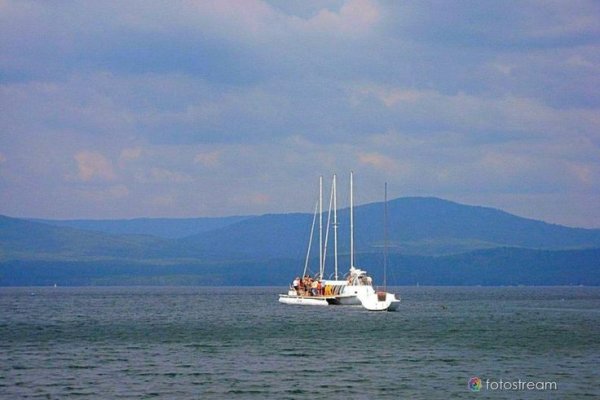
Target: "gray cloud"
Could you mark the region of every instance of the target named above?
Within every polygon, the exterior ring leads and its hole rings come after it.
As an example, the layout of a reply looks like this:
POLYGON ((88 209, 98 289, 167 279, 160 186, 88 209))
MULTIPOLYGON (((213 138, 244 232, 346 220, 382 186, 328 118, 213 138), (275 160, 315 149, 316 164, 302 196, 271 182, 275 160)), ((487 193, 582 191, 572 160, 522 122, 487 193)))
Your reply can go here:
POLYGON ((596 2, 559 3, 517 2, 395 2, 362 0, 286 3, 254 0, 214 2, 4 2, 0 4, 0 188, 1 212, 13 215, 49 217, 101 217, 222 215, 311 209, 313 192, 297 189, 311 187, 317 175, 356 169, 363 201, 379 200, 380 183, 387 179, 399 194, 436 195, 473 203, 482 202, 538 218, 575 225, 600 226, 600 122, 598 69, 600 65, 600 8, 596 2), (557 204, 572 204, 572 209, 561 211, 557 204), (541 207, 524 206, 533 201, 541 207))

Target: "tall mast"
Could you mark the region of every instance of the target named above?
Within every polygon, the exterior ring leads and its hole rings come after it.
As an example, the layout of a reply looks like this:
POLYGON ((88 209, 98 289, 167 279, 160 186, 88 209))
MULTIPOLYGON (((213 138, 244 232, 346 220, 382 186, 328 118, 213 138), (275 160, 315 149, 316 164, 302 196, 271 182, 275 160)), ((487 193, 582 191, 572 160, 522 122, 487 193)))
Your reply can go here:
POLYGON ((338 258, 337 237, 337 227, 338 229, 337 220, 337 203, 336 196, 337 198, 336 179, 336 173, 333 176, 333 199, 334 221, 334 262, 335 280, 338 280, 338 258))
POLYGON ((325 229, 324 245, 323 254, 323 264, 322 268, 320 272, 320 276, 323 277, 325 276, 325 266, 327 258, 327 254, 329 239, 329 234, 331 222, 331 215, 333 203, 333 194, 334 196, 333 188, 333 184, 331 187, 327 219, 327 223, 325 229))
POLYGON ((384 290, 385 291, 387 287, 387 275, 388 241, 388 237, 387 214, 388 213, 387 206, 387 182, 385 182, 384 191, 384 261, 383 265, 384 273, 384 278, 383 282, 384 290))
POLYGON ((323 248, 322 227, 322 182, 323 178, 324 177, 320 176, 319 183, 319 268, 320 274, 322 270, 323 272, 323 248))
POLYGON ((306 256, 305 263, 304 271, 302 277, 306 276, 306 274, 308 267, 311 249, 314 231, 314 230, 318 208, 318 202, 316 202, 313 217, 310 234, 308 247, 306 256))
POLYGON ((353 213, 353 170, 350 175, 350 267, 354 269, 354 236, 353 213))

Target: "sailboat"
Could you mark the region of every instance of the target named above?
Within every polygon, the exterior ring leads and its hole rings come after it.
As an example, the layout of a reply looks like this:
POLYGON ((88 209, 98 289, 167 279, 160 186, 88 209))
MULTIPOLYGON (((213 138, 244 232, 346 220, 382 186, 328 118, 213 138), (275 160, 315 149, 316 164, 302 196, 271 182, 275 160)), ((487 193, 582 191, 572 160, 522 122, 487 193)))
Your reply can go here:
MULTIPOLYGON (((325 242, 323 247, 322 221, 323 217, 322 204, 322 176, 319 182, 319 199, 318 204, 319 226, 319 274, 313 279, 306 275, 317 212, 317 205, 315 208, 304 272, 302 280, 297 276, 287 294, 279 294, 279 302, 286 304, 309 305, 362 305, 365 309, 373 311, 392 311, 398 308, 400 301, 394 294, 383 291, 376 291, 373 286, 373 281, 366 271, 355 266, 354 253, 353 172, 350 176, 350 265, 349 270, 344 279, 339 279, 338 271, 337 246, 337 201, 336 174, 333 178, 325 242), (334 280, 323 279, 328 239, 330 216, 333 208, 334 250, 334 280)), ((388 258, 384 257, 384 268, 388 258)), ((387 208, 387 189, 386 191, 386 210, 387 208)))

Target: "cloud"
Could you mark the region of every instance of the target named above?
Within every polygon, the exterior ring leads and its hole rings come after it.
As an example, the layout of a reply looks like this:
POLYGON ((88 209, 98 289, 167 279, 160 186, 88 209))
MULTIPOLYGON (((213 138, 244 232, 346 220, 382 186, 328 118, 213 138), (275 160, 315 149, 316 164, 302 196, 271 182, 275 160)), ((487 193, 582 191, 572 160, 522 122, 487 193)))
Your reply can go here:
POLYGON ((451 3, 389 2, 371 0, 229 1, 118 2, 110 0, 96 3, 3 1, 0 6, 0 150, 11 161, 2 163, 1 212, 27 216, 37 212, 66 217, 92 216, 219 215, 298 210, 310 211, 314 193, 297 187, 312 187, 315 176, 356 169, 363 201, 378 200, 382 178, 405 194, 434 195, 468 201, 477 200, 525 211, 518 203, 532 198, 544 205, 547 219, 582 221, 572 210, 557 216, 551 202, 577 198, 583 205, 579 214, 589 213, 589 225, 600 226, 600 211, 592 206, 600 194, 600 79, 597 71, 600 67, 600 11, 594 1, 538 3, 470 2, 451 3), (40 192, 33 200, 30 195, 32 186, 40 192))
POLYGON ((399 167, 396 160, 382 154, 373 152, 369 153, 358 153, 358 159, 359 163, 381 170, 391 172, 397 170, 399 167))
POLYGON ((108 181, 113 181, 116 177, 111 161, 99 152, 89 151, 79 151, 74 157, 77 163, 78 173, 78 178, 84 182, 88 182, 93 180, 108 181))
POLYGON ((492 49, 502 49, 509 48, 514 51, 524 51, 552 46, 562 46, 596 40, 600 31, 596 22, 600 11, 593 0, 585 0, 567 4, 560 2, 541 2, 533 0, 521 2, 518 7, 507 2, 488 4, 475 1, 466 1, 459 4, 447 2, 436 2, 435 6, 422 3, 396 3, 391 6, 402 19, 395 27, 414 40, 438 46, 455 46, 486 47, 492 49))
POLYGON ((352 0, 343 4, 338 12, 331 11, 325 8, 319 11, 317 15, 307 20, 301 20, 301 25, 303 29, 314 30, 352 35, 367 33, 380 19, 380 12, 376 3, 368 0, 352 0))
POLYGON ((0 45, 5 52, 0 61, 4 80, 61 79, 80 72, 106 71, 118 74, 159 73, 182 73, 200 76, 211 82, 224 82, 238 84, 252 83, 270 76, 280 67, 292 68, 298 72, 305 69, 296 67, 297 56, 286 51, 286 42, 292 42, 302 58, 318 60, 321 52, 331 50, 324 42, 353 39, 368 33, 376 23, 380 13, 377 3, 366 0, 351 0, 332 10, 323 8, 317 15, 307 18, 288 15, 262 1, 257 0, 239 1, 235 0, 214 2, 175 1, 168 4, 159 2, 133 1, 126 3, 109 0, 105 2, 85 5, 77 3, 50 5, 41 1, 27 4, 9 0, 0 18, 0 45))
POLYGON ((600 125, 600 119, 596 110, 576 109, 558 109, 526 97, 507 96, 488 98, 460 93, 448 95, 432 90, 408 90, 401 88, 374 86, 359 86, 352 89, 355 107, 371 106, 374 98, 392 112, 384 114, 390 120, 431 132, 440 131, 462 131, 479 140, 517 139, 536 138, 543 136, 563 136, 577 126, 577 135, 599 138, 597 129, 600 125))
POLYGON ((542 3, 532 2, 522 9, 522 13, 534 18, 531 25, 523 25, 524 31, 528 37, 551 40, 555 40, 559 38, 584 38, 589 35, 600 36, 600 28, 597 22, 597 17, 600 12, 596 4, 592 1, 578 1, 573 4, 568 5, 560 2, 555 2, 544 4, 542 3), (541 4, 548 7, 540 7, 541 4))
POLYGON ((266 193, 253 193, 249 198, 250 202, 256 205, 266 205, 270 203, 271 201, 271 197, 266 193))
POLYGON ((592 167, 592 166, 580 163, 569 163, 568 168, 571 173, 579 183, 587 186, 591 186, 592 184, 597 183, 598 177, 598 173, 600 171, 597 167, 595 172, 592 167))

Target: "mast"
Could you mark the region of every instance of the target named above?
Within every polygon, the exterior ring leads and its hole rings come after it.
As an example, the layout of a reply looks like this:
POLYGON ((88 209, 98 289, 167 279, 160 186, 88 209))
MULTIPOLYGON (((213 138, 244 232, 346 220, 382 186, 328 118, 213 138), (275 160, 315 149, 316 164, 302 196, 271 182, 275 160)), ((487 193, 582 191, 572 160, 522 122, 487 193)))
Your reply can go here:
POLYGON ((353 171, 351 171, 350 178, 350 269, 354 268, 354 236, 353 213, 353 171))
POLYGON ((338 280, 338 258, 337 237, 337 227, 338 229, 337 220, 337 203, 336 196, 337 198, 336 179, 336 173, 333 176, 333 200, 334 224, 333 222, 334 230, 334 264, 335 280, 338 280))
POLYGON ((319 243, 319 272, 321 273, 323 270, 323 246, 322 229, 323 231, 322 224, 322 182, 323 178, 324 177, 320 176, 319 183, 319 243))
POLYGON ((384 255, 383 270, 384 274, 383 281, 384 291, 386 291, 387 285, 387 275, 388 241, 388 237, 387 214, 388 213, 387 206, 387 182, 385 182, 384 189, 384 255))
POLYGON ((329 240, 329 234, 331 222, 331 216, 333 201, 333 184, 330 191, 329 207, 328 208, 327 222, 325 230, 324 246, 323 253, 323 264, 322 269, 319 276, 324 277, 325 273, 325 266, 327 258, 327 252, 329 240))
POLYGON ((315 225, 317 212, 318 210, 318 202, 316 202, 313 217, 310 234, 308 247, 306 256, 305 263, 304 271, 302 277, 306 276, 306 272, 307 272, 310 255, 315 225))

